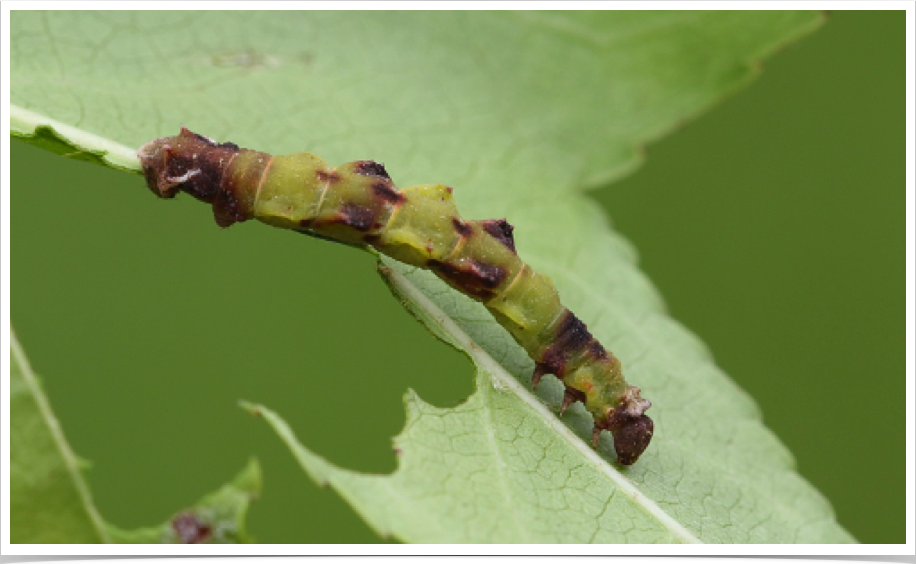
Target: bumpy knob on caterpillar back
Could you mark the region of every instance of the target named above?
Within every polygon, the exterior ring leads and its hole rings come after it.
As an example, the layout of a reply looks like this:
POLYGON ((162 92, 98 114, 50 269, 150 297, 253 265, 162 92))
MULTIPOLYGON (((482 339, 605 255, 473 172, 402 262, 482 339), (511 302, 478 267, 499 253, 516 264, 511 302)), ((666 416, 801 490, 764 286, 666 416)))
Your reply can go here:
POLYGON ((581 401, 594 418, 594 445, 603 429, 612 433, 619 462, 626 465, 634 463, 650 443, 655 428, 651 419, 644 414, 651 404, 623 378, 620 362, 591 335, 584 323, 563 305, 552 281, 523 262, 517 255, 512 226, 503 219, 481 221, 461 219, 452 196, 452 189, 441 184, 397 188, 382 165, 371 161, 356 161, 333 168, 317 156, 306 153, 277 156, 215 141, 182 128, 179 136, 155 139, 142 147, 138 153, 149 188, 160 198, 173 198, 180 189, 212 205, 216 222, 223 227, 253 218, 274 226, 306 232, 352 245, 370 246, 397 260, 430 270, 458 291, 483 304, 535 362, 534 386, 544 374, 554 374, 566 387, 562 412, 573 402, 581 401))

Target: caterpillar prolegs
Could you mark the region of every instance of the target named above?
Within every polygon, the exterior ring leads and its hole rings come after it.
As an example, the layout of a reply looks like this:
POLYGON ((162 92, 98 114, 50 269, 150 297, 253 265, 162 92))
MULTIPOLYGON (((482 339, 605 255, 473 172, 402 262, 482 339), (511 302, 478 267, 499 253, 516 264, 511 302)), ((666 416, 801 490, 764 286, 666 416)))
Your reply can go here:
POLYGON ((584 323, 561 304, 556 288, 548 277, 534 271, 516 255, 512 226, 504 220, 469 221, 461 218, 452 197, 452 189, 439 183, 397 189, 382 165, 373 161, 354 161, 332 169, 320 158, 307 152, 276 156, 212 140, 183 128, 178 136, 155 139, 142 147, 138 153, 149 188, 159 197, 172 198, 181 190, 212 205, 216 221, 222 227, 253 218, 274 226, 306 232, 353 245, 369 246, 400 261, 431 270, 452 287, 483 304, 536 363, 532 381, 535 387, 544 374, 554 374, 566 384, 562 410, 579 400, 594 417, 593 445, 603 429, 612 433, 619 463, 633 464, 649 444, 654 428, 652 420, 643 413, 652 405, 624 380, 619 360, 591 336, 584 323))

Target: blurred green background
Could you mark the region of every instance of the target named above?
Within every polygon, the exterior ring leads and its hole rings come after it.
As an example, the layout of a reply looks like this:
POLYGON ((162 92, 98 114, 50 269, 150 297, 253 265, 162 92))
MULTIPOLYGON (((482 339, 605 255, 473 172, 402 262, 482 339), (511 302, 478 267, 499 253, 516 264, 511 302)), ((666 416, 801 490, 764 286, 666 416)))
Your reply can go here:
MULTIPOLYGON (((390 472, 396 466, 389 439, 403 426, 402 394, 409 386, 435 405, 455 405, 472 391, 472 366, 462 355, 434 339, 392 299, 366 253, 250 223, 223 232, 213 227, 210 210, 185 197, 169 203, 152 198, 139 177, 72 161, 12 141, 11 207, 16 208, 16 303, 11 305, 13 324, 77 452, 94 464, 87 474, 102 515, 122 528, 154 524, 230 479, 252 454, 261 459, 265 474, 265 495, 250 513, 249 528, 259 542, 379 542, 378 538, 335 493, 315 487, 265 424, 236 407, 238 398, 265 403, 287 418, 303 442, 336 463, 365 471, 390 472)), ((767 423, 795 453, 800 471, 832 501, 840 522, 864 543, 905 543, 905 451, 904 286, 904 256, 905 12, 832 12, 823 28, 765 62, 761 78, 696 121, 648 148, 648 161, 632 177, 594 192, 616 227, 640 249, 643 267, 667 299, 671 314, 707 342, 721 367, 758 400, 767 423)))

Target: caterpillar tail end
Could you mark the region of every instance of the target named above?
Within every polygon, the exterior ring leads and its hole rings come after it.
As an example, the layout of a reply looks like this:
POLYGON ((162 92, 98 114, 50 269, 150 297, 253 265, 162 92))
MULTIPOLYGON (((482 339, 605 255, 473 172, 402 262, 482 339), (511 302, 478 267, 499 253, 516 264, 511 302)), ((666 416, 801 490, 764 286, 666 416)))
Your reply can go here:
POLYGON ((149 189, 159 198, 174 198, 179 191, 183 191, 201 201, 211 204, 217 224, 223 227, 252 218, 257 182, 253 182, 247 175, 259 178, 270 160, 269 155, 253 151, 242 150, 232 142, 218 143, 212 139, 192 132, 182 126, 179 135, 154 139, 141 147, 137 154, 149 189), (247 166, 234 167, 233 163, 240 153, 247 157, 247 166))
POLYGON ((171 181, 166 174, 168 161, 172 151, 170 143, 174 138, 162 137, 153 140, 145 144, 137 152, 148 188, 157 196, 161 198, 173 198, 177 194, 179 182, 171 181))
POLYGON ((230 143, 219 145, 212 139, 192 132, 183 126, 178 136, 156 138, 140 147, 137 153, 149 189, 160 198, 174 198, 180 189, 188 190, 199 199, 205 194, 219 191, 213 185, 213 178, 205 179, 208 175, 209 169, 220 169, 222 163, 212 163, 213 159, 211 149, 238 148, 230 143), (201 183, 206 186, 198 187, 201 183), (191 179, 196 179, 192 184, 191 179))
POLYGON ((651 442, 654 431, 654 422, 644 412, 651 406, 651 402, 640 397, 638 388, 631 387, 616 408, 610 412, 604 422, 596 422, 593 432, 593 444, 597 446, 601 430, 609 430, 614 438, 614 445, 618 461, 621 465, 631 465, 635 463, 651 442))

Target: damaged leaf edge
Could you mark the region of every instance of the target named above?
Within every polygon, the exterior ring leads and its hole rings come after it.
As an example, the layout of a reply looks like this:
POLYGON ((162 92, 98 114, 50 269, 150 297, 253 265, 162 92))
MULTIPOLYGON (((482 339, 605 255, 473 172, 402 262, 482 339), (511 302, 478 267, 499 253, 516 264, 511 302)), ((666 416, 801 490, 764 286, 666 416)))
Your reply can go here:
MULTIPOLYGON (((587 460, 603 473, 623 494, 658 522, 683 544, 702 544, 701 540, 644 494, 628 479, 556 416, 551 409, 528 390, 501 365, 486 352, 425 294, 398 271, 380 262, 377 268, 391 290, 412 315, 422 322, 434 335, 469 356, 477 368, 476 389, 463 403, 470 402, 487 384, 504 393, 512 393, 542 418, 552 430, 569 443, 587 460)), ((333 482, 333 472, 380 476, 358 472, 337 466, 305 447, 297 438, 294 431, 277 413, 262 405, 242 400, 238 405, 253 415, 264 418, 286 445, 309 477, 321 487, 332 486, 360 515, 365 517, 357 502, 333 482)), ((411 389, 403 396, 408 417, 404 427, 395 440, 403 436, 415 410, 413 404, 423 403, 433 409, 440 409, 425 402, 411 389)), ((379 524, 366 521, 382 537, 398 536, 395 532, 378 528, 379 524)), ((400 458, 398 468, 389 477, 400 471, 400 458)))

